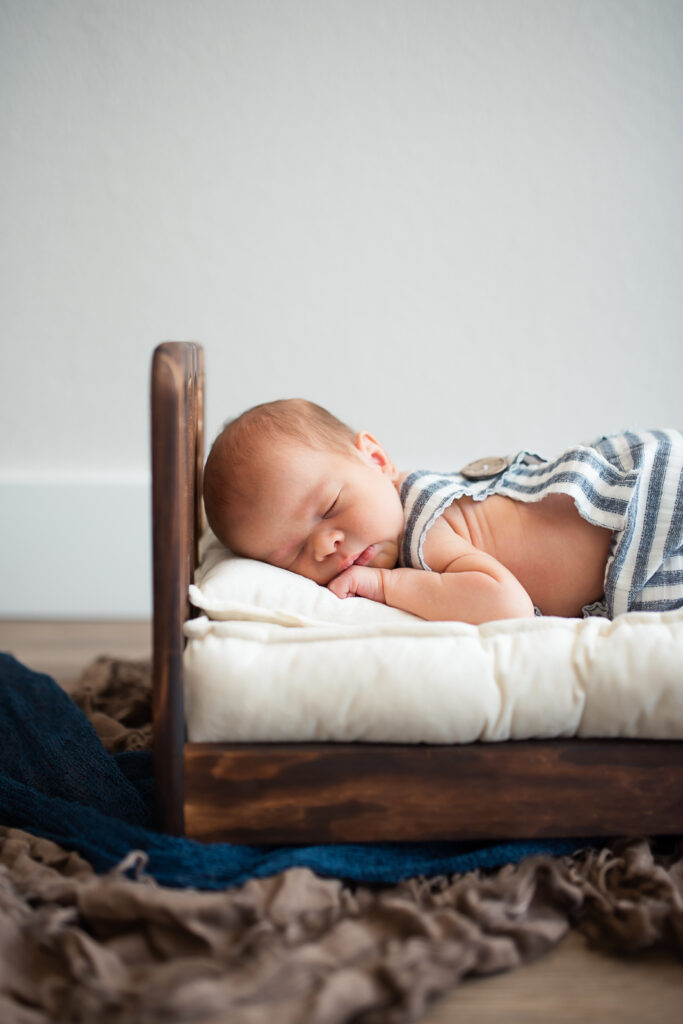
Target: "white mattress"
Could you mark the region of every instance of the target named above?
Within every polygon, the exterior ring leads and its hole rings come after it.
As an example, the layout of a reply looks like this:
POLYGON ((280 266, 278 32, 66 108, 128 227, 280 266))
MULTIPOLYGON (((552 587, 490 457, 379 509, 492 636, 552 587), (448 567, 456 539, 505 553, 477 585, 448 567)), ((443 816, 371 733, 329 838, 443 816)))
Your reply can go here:
POLYGON ((512 620, 475 627, 458 623, 429 623, 408 614, 358 598, 342 601, 311 581, 262 563, 232 557, 208 536, 190 599, 203 613, 186 624, 185 677, 186 717, 189 741, 336 741, 456 743, 549 737, 598 737, 683 738, 683 612, 629 613, 614 620, 546 618, 512 620))

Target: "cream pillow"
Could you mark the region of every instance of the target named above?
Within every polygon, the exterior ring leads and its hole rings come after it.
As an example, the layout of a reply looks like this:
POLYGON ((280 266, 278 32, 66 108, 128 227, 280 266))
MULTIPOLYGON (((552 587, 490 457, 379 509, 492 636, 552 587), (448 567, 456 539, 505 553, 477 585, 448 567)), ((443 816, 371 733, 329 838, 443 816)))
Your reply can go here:
POLYGON ((208 528, 200 543, 200 563, 189 591, 190 602, 212 620, 247 620, 267 622, 285 626, 410 624, 421 620, 409 613, 362 598, 340 599, 327 589, 306 578, 262 562, 233 555, 220 542, 208 528))

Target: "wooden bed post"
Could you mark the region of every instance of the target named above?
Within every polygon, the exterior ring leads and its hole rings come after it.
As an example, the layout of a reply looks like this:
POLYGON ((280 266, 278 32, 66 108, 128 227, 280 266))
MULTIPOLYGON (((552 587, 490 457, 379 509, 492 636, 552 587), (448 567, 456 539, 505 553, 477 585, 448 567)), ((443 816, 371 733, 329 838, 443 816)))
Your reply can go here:
POLYGON ((153 355, 151 381, 152 517, 153 549, 153 597, 154 613, 153 636, 154 758, 160 826, 164 831, 179 835, 184 833, 183 747, 185 738, 182 662, 184 645, 183 624, 191 613, 187 595, 197 556, 197 542, 201 532, 201 477, 203 465, 203 350, 198 344, 189 342, 168 342, 158 346, 153 355))

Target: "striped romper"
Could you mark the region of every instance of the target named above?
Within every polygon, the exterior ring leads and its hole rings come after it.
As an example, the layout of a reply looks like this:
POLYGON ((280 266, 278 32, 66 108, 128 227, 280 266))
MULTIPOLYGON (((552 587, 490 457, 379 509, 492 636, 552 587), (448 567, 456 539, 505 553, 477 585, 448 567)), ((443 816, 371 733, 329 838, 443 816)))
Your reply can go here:
POLYGON ((399 488, 406 522, 398 564, 428 570, 421 551, 427 531, 454 500, 467 495, 478 501, 497 493, 523 502, 535 502, 552 493, 569 494, 583 519, 614 531, 606 567, 603 600, 583 608, 583 615, 614 616, 627 611, 662 611, 683 607, 683 433, 675 430, 658 430, 608 435, 589 445, 570 448, 551 462, 527 451, 518 453, 495 478, 473 481, 458 473, 440 474, 420 469, 408 475, 399 488))

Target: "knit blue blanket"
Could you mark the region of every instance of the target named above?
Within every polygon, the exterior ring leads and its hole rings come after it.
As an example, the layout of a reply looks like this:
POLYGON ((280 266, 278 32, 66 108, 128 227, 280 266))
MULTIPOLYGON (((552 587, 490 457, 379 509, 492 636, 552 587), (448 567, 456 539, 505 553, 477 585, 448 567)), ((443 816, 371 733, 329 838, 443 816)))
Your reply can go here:
POLYGON ((156 829, 152 760, 150 752, 108 755, 83 712, 49 676, 31 671, 7 653, 0 656, 0 823, 46 837, 86 858, 100 873, 117 866, 132 850, 144 851, 145 870, 161 884, 219 890, 254 877, 268 876, 294 866, 306 866, 321 875, 361 882, 394 883, 409 877, 447 874, 514 863, 533 853, 570 854, 581 846, 594 845, 592 840, 521 841, 501 844, 428 843, 422 844, 344 844, 305 846, 255 847, 221 843, 207 844, 163 834, 156 829))

